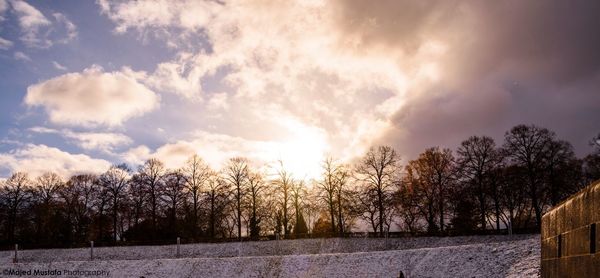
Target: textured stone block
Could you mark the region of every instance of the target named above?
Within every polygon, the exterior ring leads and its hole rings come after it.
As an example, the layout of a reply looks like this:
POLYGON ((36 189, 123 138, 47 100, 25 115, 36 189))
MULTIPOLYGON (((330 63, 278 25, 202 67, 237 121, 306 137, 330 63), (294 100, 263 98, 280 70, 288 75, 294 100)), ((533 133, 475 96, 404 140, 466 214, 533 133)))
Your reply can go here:
POLYGON ((556 221, 551 221, 551 216, 556 213, 553 211, 551 211, 543 215, 542 219, 541 228, 541 236, 542 240, 545 239, 549 238, 554 229, 551 228, 552 224, 556 223, 554 222, 556 221))
POLYGON ((579 226, 585 225, 589 225, 594 222, 592 218, 593 206, 593 197, 591 191, 592 190, 584 190, 580 195, 580 216, 581 222, 579 226))
POLYGON ((598 253, 597 253, 591 256, 591 263, 592 265, 591 272, 593 275, 600 276, 600 254, 598 253))
POLYGON ((550 237, 552 238, 543 239, 542 242, 542 246, 541 251, 542 259, 549 259, 556 258, 557 256, 557 237, 550 237))
POLYGON ((590 233, 589 226, 585 226, 580 228, 573 230, 563 234, 563 238, 562 242, 563 244, 562 248, 562 253, 564 257, 579 255, 585 255, 589 254, 590 240, 590 233))
POLYGON ((557 277, 558 271, 559 260, 557 259, 549 259, 545 260, 541 260, 541 277, 557 277))
POLYGON ((551 210, 543 218, 541 236, 542 251, 541 272, 541 277, 600 277, 600 242, 600 181, 589 186, 551 210), (592 234, 591 223, 596 223, 595 238, 592 234), (592 247, 592 240, 596 242, 595 253, 592 247), (558 257, 559 248, 562 254, 558 257), (559 234, 561 239, 559 244, 559 234))
POLYGON ((592 211, 590 215, 592 222, 596 223, 600 222, 600 183, 597 183, 596 186, 592 186, 590 189, 591 197, 591 206, 590 208, 592 211))

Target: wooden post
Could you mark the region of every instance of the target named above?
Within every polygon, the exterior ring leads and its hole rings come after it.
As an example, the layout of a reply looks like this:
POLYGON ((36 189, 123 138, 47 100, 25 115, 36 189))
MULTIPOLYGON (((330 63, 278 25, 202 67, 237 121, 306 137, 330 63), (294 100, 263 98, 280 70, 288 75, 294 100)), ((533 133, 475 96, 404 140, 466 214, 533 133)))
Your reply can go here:
POLYGON ((18 244, 15 244, 14 255, 14 263, 18 263, 18 244))
POLYGON ((90 260, 94 260, 94 241, 90 241, 90 260))
POLYGON ((180 237, 177 237, 177 252, 176 256, 179 257, 180 257, 180 237))

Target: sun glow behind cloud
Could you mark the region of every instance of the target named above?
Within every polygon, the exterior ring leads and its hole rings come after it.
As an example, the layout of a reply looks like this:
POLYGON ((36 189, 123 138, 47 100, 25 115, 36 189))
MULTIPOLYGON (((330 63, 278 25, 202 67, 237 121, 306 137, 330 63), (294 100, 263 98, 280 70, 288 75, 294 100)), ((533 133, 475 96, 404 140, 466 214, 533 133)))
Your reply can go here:
MULTIPOLYGON (((88 10, 77 11, 17 0, 0 3, 0 21, 8 27, 0 29, 0 58, 28 68, 32 77, 15 90, 23 94, 2 94, 4 108, 21 104, 22 111, 15 109, 20 122, 5 129, 1 154, 9 162, 0 175, 32 164, 18 162, 35 160, 31 146, 47 146, 60 151, 46 152, 49 161, 61 161, 69 155, 82 154, 106 164, 127 162, 134 167, 152 156, 164 160, 167 167, 179 167, 193 154, 198 154, 218 170, 230 157, 245 156, 259 168, 282 161, 297 178, 316 177, 323 157, 331 155, 341 162, 352 162, 375 143, 394 146, 405 160, 414 158, 422 149, 436 145, 453 147, 469 135, 485 133, 500 141, 504 130, 526 121, 557 128, 556 132, 586 148, 596 129, 598 95, 597 50, 600 44, 589 18, 597 18, 600 4, 577 6, 580 17, 572 17, 562 5, 543 5, 513 0, 490 3, 466 1, 382 1, 376 5, 368 1, 354 0, 239 1, 151 0, 109 2, 98 0, 96 5, 80 5, 88 10), (103 35, 102 49, 120 48, 116 53, 89 47, 89 34, 103 35), (568 26, 554 18, 570 18, 568 26)), ((15 72, 11 64, 5 71, 15 72)))
POLYGON ((304 179, 305 178, 318 178, 321 172, 321 163, 325 158, 330 149, 326 136, 326 132, 313 127, 308 126, 300 122, 287 119, 283 124, 288 130, 289 135, 287 140, 281 143, 277 149, 272 154, 273 158, 280 159, 286 168, 293 173, 296 178, 304 179))

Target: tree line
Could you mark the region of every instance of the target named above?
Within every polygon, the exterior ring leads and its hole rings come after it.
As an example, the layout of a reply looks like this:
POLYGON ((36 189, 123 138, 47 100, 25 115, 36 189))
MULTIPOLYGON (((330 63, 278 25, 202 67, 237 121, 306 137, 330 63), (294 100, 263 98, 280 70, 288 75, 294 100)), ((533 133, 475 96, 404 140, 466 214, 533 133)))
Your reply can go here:
POLYGON ((258 239, 262 236, 277 235, 286 238, 313 236, 340 236, 357 229, 365 229, 381 235, 395 229, 412 233, 461 234, 489 230, 539 228, 542 215, 545 211, 600 177, 600 135, 591 140, 594 150, 584 158, 577 158, 570 143, 559 139, 553 131, 533 125, 518 125, 506 132, 502 144, 498 146, 491 137, 472 136, 463 141, 455 151, 438 147, 428 148, 415 159, 402 163, 400 155, 390 146, 371 147, 367 153, 353 164, 340 163, 333 158, 327 158, 321 163, 322 173, 318 179, 304 180, 294 177, 281 161, 266 173, 253 168, 249 160, 241 157, 232 158, 218 171, 213 169, 197 155, 192 155, 181 169, 167 169, 160 160, 150 159, 134 170, 124 164, 112 166, 101 174, 77 174, 65 180, 55 173, 48 172, 34 179, 23 172, 16 172, 0 184, 0 245, 23 243, 38 246, 79 246, 92 240, 107 244, 145 241, 157 242, 180 237, 193 241, 212 239, 258 239))

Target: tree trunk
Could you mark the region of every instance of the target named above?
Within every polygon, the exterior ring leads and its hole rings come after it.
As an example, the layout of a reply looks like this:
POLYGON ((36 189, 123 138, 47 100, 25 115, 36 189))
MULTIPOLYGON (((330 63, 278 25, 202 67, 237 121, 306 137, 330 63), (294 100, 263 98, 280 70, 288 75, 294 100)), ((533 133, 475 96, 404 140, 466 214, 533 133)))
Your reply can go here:
POLYGON ((241 197, 240 186, 238 183, 237 190, 237 197, 236 195, 237 203, 237 220, 238 240, 241 240, 241 197))
POLYGON ((378 192, 378 198, 379 216, 379 228, 380 236, 382 236, 384 235, 383 230, 384 220, 385 222, 384 216, 383 197, 383 193, 381 189, 379 187, 378 192))

